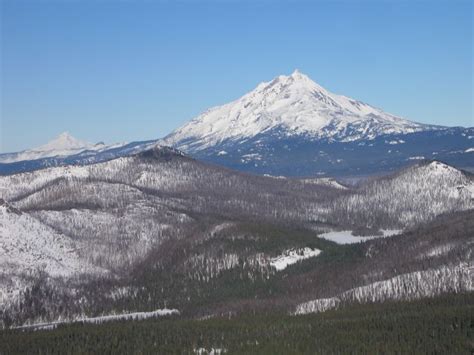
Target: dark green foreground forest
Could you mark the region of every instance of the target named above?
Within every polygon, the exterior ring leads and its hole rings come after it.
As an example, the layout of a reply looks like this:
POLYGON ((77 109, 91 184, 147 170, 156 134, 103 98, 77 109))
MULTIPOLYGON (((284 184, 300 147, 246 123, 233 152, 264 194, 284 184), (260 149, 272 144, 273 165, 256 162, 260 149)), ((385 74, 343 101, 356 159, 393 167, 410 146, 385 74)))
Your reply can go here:
POLYGON ((473 354, 474 348, 474 293, 408 302, 390 302, 383 304, 360 305, 323 313, 302 316, 274 315, 248 315, 230 319, 218 318, 203 320, 190 320, 175 318, 114 322, 100 325, 78 324, 63 325, 53 330, 24 331, 18 330, 7 330, 0 333, 0 354, 35 353, 49 354, 84 353, 110 354, 153 353, 172 354, 193 353, 195 349, 226 349, 228 354, 258 354, 367 353, 403 353, 473 354))

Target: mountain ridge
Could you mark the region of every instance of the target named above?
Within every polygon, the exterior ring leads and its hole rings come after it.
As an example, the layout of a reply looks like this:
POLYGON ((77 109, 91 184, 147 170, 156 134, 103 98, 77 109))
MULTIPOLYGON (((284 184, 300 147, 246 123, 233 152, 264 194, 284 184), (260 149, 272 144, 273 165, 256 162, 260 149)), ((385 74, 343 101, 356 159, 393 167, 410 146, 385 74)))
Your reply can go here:
POLYGON ((173 147, 194 158, 236 170, 262 175, 309 177, 357 177, 390 173, 417 160, 438 159, 461 169, 474 169, 474 127, 448 127, 418 123, 386 113, 380 109, 349 97, 331 93, 302 73, 296 71, 288 76, 280 75, 271 81, 260 83, 254 90, 227 104, 211 108, 180 128, 161 139, 108 145, 79 142, 68 135, 61 135, 57 141, 38 148, 17 153, 0 154, 0 176, 39 169, 52 166, 85 165, 100 162, 145 151, 156 144, 173 147), (74 148, 65 151, 50 149, 59 147, 74 148))
POLYGON ((63 317, 70 320, 83 313, 91 316, 132 311, 148 311, 169 305, 189 317, 270 307, 290 311, 303 302, 336 296, 347 290, 410 273, 464 261, 469 250, 469 234, 459 222, 455 226, 445 223, 445 228, 461 230, 451 236, 443 232, 438 239, 423 233, 419 244, 411 235, 385 235, 387 230, 403 230, 407 232, 444 214, 458 214, 473 209, 474 177, 440 162, 419 162, 395 175, 376 179, 357 187, 344 188, 326 179, 307 180, 258 176, 198 161, 171 148, 156 147, 141 153, 85 166, 63 166, 0 177, 0 195, 6 202, 0 202, 0 250, 6 250, 0 261, 3 267, 0 273, 0 301, 4 297, 6 314, 17 323, 53 321, 63 317), (326 240, 324 234, 349 231, 366 237, 352 246, 343 246, 336 240, 326 240), (35 277, 19 274, 12 260, 31 270, 46 268, 35 277), (299 255, 301 260, 284 268, 276 268, 273 261, 287 258, 299 255), (71 271, 57 279, 51 276, 61 274, 63 261, 71 265, 71 271), (387 264, 394 246, 402 251, 387 264), (36 311, 40 307, 49 311, 44 317, 36 311), (383 268, 383 273, 374 272, 376 266, 383 268), (252 303, 245 303, 250 294, 252 303))

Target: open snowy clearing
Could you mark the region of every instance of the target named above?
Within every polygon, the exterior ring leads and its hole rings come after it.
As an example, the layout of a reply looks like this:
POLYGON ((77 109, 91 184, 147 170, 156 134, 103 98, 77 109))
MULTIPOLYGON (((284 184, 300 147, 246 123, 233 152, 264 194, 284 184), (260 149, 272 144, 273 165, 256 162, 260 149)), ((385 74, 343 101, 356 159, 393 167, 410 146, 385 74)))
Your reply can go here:
POLYGON ((289 266, 298 262, 302 260, 317 256, 322 252, 318 249, 312 249, 307 247, 300 249, 291 249, 286 251, 281 255, 270 260, 270 265, 276 268, 277 272, 283 270, 289 266))
POLYGON ((321 234, 317 237, 332 241, 338 244, 352 244, 362 242, 373 239, 378 238, 382 238, 389 237, 400 234, 403 231, 399 230, 382 230, 383 235, 379 236, 376 235, 372 236, 356 236, 352 235, 352 231, 347 230, 345 231, 334 231, 321 234))

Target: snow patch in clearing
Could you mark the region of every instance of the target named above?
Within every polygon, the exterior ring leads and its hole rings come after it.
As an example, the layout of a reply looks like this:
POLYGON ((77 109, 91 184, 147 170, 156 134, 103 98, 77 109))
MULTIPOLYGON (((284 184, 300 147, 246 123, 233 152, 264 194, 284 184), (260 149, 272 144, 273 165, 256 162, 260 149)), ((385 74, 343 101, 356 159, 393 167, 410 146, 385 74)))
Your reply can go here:
POLYGON ((362 242, 373 239, 393 236, 401 233, 401 230, 382 230, 383 235, 379 236, 373 235, 375 236, 356 236, 352 235, 352 231, 348 230, 343 231, 334 231, 321 234, 318 236, 321 238, 332 241, 338 244, 352 244, 362 242))
POLYGON ((312 249, 307 247, 300 249, 291 249, 286 251, 281 255, 271 259, 269 264, 275 268, 279 271, 283 270, 289 266, 298 262, 299 261, 313 257, 318 256, 322 251, 318 249, 312 249))

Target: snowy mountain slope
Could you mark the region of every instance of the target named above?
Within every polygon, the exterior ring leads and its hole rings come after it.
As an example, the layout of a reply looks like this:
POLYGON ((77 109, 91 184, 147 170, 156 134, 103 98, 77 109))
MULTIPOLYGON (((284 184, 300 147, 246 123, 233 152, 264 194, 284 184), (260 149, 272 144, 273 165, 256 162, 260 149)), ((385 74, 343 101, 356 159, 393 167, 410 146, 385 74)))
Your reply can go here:
POLYGON ((257 88, 233 102, 210 109, 164 138, 160 143, 178 148, 196 158, 238 170, 260 174, 307 177, 312 176, 355 176, 394 171, 409 164, 414 157, 442 160, 461 168, 474 167, 472 146, 474 137, 474 128, 445 127, 416 123, 387 113, 379 109, 348 97, 332 93, 297 71, 288 76, 280 76, 269 82, 260 83, 257 88))
POLYGON ((26 272, 41 268, 47 273, 52 276, 70 276, 75 273, 94 272, 93 268, 78 257, 76 250, 77 246, 68 238, 56 232, 29 215, 13 208, 3 200, 0 200, 0 244, 1 248, 0 257, 0 261, 2 272, 26 272))
POLYGON ((210 109, 164 138, 163 144, 174 146, 187 152, 192 153, 214 146, 228 140, 233 141, 248 139, 277 128, 285 136, 302 135, 313 138, 323 138, 347 141, 370 139, 383 134, 408 133, 437 128, 435 127, 412 122, 386 113, 381 110, 359 101, 344 96, 331 93, 300 72, 296 71, 289 76, 280 76, 269 82, 260 83, 254 90, 235 101, 228 104, 210 109))
POLYGON ((13 207, 2 199, 0 199, 0 309, 4 308, 11 302, 18 300, 20 294, 31 282, 31 278, 38 273, 44 273, 50 277, 68 278, 86 274, 93 275, 103 274, 105 270, 93 266, 78 254, 81 244, 74 241, 62 234, 57 232, 30 215, 13 207))

